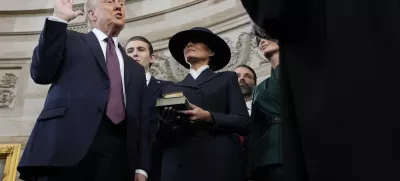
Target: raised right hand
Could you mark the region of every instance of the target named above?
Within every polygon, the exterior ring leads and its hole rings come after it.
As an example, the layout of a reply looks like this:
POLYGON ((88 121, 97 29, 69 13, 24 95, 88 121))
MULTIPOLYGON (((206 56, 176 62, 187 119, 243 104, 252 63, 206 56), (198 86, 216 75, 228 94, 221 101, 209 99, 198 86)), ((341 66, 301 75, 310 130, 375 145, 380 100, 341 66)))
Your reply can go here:
POLYGON ((54 11, 52 15, 58 18, 62 19, 68 22, 76 18, 77 16, 85 14, 80 10, 76 11, 73 11, 73 6, 74 0, 56 0, 54 11))

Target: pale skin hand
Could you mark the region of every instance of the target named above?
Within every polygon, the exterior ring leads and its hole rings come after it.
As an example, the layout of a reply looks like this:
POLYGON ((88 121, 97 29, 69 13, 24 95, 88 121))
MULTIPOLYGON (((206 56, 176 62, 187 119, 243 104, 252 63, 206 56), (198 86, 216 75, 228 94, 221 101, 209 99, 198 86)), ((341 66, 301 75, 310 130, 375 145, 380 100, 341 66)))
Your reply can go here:
POLYGON ((138 173, 134 175, 136 176, 135 177, 134 181, 147 181, 147 178, 143 175, 139 173, 138 173))
POLYGON ((75 11, 73 11, 73 8, 74 0, 56 0, 55 6, 54 10, 53 15, 54 16, 61 19, 66 21, 69 22, 79 16, 84 14, 81 10, 75 11))
POLYGON ((179 111, 179 112, 190 116, 189 119, 189 120, 194 121, 212 121, 212 118, 210 112, 206 111, 199 107, 193 104, 190 104, 190 105, 192 108, 192 110, 179 111))

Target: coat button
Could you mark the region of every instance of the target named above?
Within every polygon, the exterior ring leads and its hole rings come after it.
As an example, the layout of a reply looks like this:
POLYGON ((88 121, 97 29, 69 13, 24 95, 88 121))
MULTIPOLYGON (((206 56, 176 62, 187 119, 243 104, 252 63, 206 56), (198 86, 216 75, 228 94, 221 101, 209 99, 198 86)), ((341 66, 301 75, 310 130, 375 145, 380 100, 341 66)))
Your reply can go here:
POLYGON ((99 113, 103 112, 102 111, 102 109, 101 108, 97 108, 96 112, 99 113))
POLYGON ((104 85, 104 88, 107 89, 109 88, 109 85, 104 85))

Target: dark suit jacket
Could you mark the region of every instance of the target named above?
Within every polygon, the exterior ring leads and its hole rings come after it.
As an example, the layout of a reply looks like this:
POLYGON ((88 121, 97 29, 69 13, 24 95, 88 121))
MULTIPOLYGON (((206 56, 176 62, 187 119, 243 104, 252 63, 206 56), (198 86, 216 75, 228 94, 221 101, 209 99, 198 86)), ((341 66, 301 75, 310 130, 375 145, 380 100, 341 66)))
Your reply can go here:
POLYGON ((162 181, 225 181, 243 181, 244 178, 241 154, 241 146, 238 135, 247 135, 249 132, 249 126, 250 122, 246 106, 237 81, 237 75, 233 72, 228 72, 214 73, 209 69, 205 69, 195 81, 189 73, 183 81, 168 85, 164 88, 164 93, 170 93, 180 91, 186 96, 191 103, 211 113, 214 123, 212 124, 205 122, 185 123, 172 131, 170 125, 160 124, 159 138, 165 143, 164 155, 161 178, 162 181))
POLYGON ((277 22, 277 27, 267 23, 259 25, 280 41, 280 63, 281 69, 283 152, 286 181, 308 180, 312 181, 361 180, 365 181, 386 180, 400 180, 398 172, 400 132, 399 112, 400 93, 398 70, 400 66, 400 56, 399 52, 400 42, 400 4, 398 0, 372 1, 353 0, 241 0, 253 20, 257 22, 267 22, 272 19, 277 22), (268 9, 276 9, 275 13, 269 13, 268 9), (270 6, 273 4, 281 4, 278 6, 270 6))
MULTIPOLYGON (((44 28, 40 36, 39 44, 34 50, 31 68, 31 77, 37 84, 52 84, 48 92, 44 107, 37 120, 22 156, 18 169, 23 174, 37 173, 45 171, 37 168, 59 166, 72 166, 78 163, 85 155, 91 144, 103 115, 108 98, 110 82, 107 74, 105 60, 102 50, 94 33, 83 34, 67 30, 67 24, 46 20, 44 28)), ((143 91, 145 87, 145 75, 143 67, 130 58, 124 53, 123 49, 119 44, 124 60, 124 73, 126 98, 126 124, 128 153, 130 169, 133 176, 135 169, 149 170, 148 121, 142 119, 142 107, 143 91)))
POLYGON ((161 143, 157 142, 155 137, 158 127, 158 112, 155 106, 157 98, 160 98, 162 93, 163 88, 168 84, 173 83, 168 81, 159 80, 153 77, 152 76, 145 90, 144 95, 144 107, 143 105, 144 112, 149 118, 150 129, 149 134, 150 142, 152 143, 151 154, 151 169, 148 173, 151 181, 159 181, 160 177, 163 152, 161 147, 161 143))
POLYGON ((151 140, 154 140, 155 135, 157 131, 158 125, 158 113, 156 108, 155 107, 157 98, 160 98, 162 93, 163 88, 168 84, 173 83, 169 81, 159 80, 153 77, 152 76, 145 90, 144 95, 144 104, 143 108, 146 115, 148 115, 150 123, 150 131, 149 131, 151 140))

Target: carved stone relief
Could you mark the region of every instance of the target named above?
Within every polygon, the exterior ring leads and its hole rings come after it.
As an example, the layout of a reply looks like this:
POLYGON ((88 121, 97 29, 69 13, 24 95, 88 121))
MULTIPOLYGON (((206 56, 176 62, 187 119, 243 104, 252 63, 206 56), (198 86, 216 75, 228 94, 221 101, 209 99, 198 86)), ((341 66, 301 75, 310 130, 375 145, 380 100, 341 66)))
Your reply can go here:
POLYGON ((20 71, 19 69, 0 69, 0 109, 13 109, 15 106, 15 99, 17 91, 17 87, 18 75, 20 71))
MULTIPOLYGON (((231 59, 228 65, 219 71, 232 71, 237 66, 241 64, 246 64, 254 68, 260 67, 270 63, 264 56, 263 56, 259 50, 254 37, 249 34, 244 32, 240 32, 240 30, 234 30, 234 32, 230 33, 232 35, 222 36, 222 37, 227 43, 231 50, 231 59)), ((159 79, 172 81, 175 82, 182 80, 188 74, 188 70, 175 61, 168 50, 163 50, 155 53, 157 59, 152 66, 150 70, 152 75, 159 79)))

